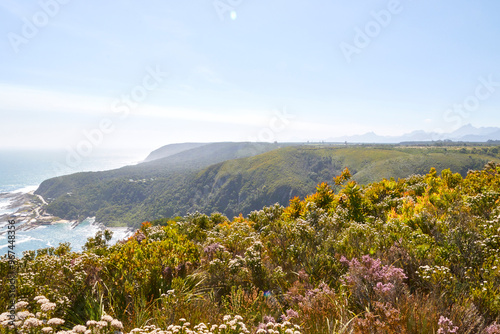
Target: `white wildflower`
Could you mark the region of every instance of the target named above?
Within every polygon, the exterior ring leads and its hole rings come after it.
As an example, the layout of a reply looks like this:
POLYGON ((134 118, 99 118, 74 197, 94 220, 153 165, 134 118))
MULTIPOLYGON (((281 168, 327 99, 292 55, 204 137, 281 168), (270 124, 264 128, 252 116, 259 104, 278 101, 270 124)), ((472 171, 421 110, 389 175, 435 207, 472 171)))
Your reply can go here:
POLYGON ((10 320, 10 312, 5 312, 1 314, 0 315, 0 322, 2 322, 6 320, 10 320))
POLYGON ((86 333, 84 332, 88 329, 85 326, 81 325, 77 325, 73 327, 73 331, 77 333, 86 333))
POLYGON ((25 301, 20 301, 15 304, 15 310, 17 310, 22 309, 29 305, 29 303, 25 301))
POLYGON ((24 320, 25 318, 32 317, 36 317, 33 314, 28 311, 22 311, 17 313, 17 317, 22 320, 24 320))
POLYGON ((54 303, 49 302, 42 304, 41 307, 40 307, 43 312, 46 312, 54 310, 56 308, 56 304, 54 303))
POLYGON ((64 324, 65 320, 58 318, 51 318, 53 319, 49 319, 47 322, 48 325, 60 325, 64 324))
POLYGON ((111 321, 111 326, 117 329, 123 329, 123 323, 116 319, 113 319, 113 321, 111 321))
POLYGON ((43 327, 42 330, 43 333, 51 333, 53 330, 53 328, 51 327, 43 327))
POLYGON ((114 319, 112 317, 108 315, 103 315, 105 316, 102 316, 101 320, 104 321, 110 322, 114 319))
POLYGON ((99 328, 103 328, 107 326, 108 324, 108 322, 104 321, 100 320, 102 321, 97 322, 96 326, 99 328))
POLYGON ((29 328, 32 327, 37 327, 42 325, 43 323, 39 319, 35 318, 29 318, 24 321, 23 327, 29 328))
POLYGON ((46 298, 41 298, 37 300, 38 305, 39 304, 43 304, 42 305, 46 303, 50 303, 50 300, 46 298))

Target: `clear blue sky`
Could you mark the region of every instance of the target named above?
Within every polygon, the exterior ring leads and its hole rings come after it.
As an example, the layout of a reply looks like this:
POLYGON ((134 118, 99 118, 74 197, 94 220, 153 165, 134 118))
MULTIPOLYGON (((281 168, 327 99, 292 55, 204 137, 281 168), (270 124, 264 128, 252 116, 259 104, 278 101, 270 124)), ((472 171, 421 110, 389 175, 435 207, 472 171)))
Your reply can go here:
POLYGON ((143 1, 121 0, 98 1, 88 0, 1 0, 0 5, 0 112, 1 119, 0 147, 64 148, 75 147, 93 135, 94 145, 107 148, 155 148, 168 143, 194 141, 237 141, 256 140, 305 141, 373 131, 382 135, 397 135, 415 130, 449 132, 468 123, 477 126, 500 126, 500 84, 485 87, 480 78, 500 83, 500 3, 495 0, 404 0, 400 1, 290 0, 151 0, 143 1), (470 102, 468 111, 448 110, 455 104, 461 104, 470 102), (346 44, 355 49, 356 53, 346 53, 346 44), (360 30, 372 36, 356 37, 360 30), (285 120, 277 118, 276 113, 287 114, 285 120), (160 71, 154 79, 150 72, 160 71), (374 12, 381 15, 377 23, 374 12))

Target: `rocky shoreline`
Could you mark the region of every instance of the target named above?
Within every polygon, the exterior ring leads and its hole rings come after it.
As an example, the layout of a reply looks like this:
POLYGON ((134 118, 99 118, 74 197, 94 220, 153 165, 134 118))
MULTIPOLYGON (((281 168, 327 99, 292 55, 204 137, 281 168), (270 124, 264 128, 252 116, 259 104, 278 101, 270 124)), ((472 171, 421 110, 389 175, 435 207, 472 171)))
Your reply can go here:
MULTIPOLYGON (((75 227, 81 222, 76 220, 71 221, 62 219, 58 217, 48 214, 45 209, 48 204, 42 196, 34 194, 34 191, 26 193, 0 193, 0 198, 10 200, 10 205, 6 208, 11 209, 18 209, 13 213, 0 215, 0 222, 6 222, 9 220, 15 220, 18 230, 26 231, 34 229, 40 226, 56 224, 57 223, 71 223, 73 229, 75 227)), ((0 235, 5 234, 7 231, 0 231, 0 235)))

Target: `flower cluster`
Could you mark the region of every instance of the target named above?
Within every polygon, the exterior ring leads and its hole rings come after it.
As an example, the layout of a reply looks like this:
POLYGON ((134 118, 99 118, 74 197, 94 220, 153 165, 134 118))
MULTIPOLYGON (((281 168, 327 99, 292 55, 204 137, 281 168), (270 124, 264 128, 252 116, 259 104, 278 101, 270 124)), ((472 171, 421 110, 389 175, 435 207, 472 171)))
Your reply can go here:
POLYGON ((446 317, 440 316, 438 323, 439 327, 437 334, 450 334, 457 333, 459 327, 454 325, 452 321, 446 317))
POLYGON ((350 289, 355 299, 362 305, 371 300, 392 301, 400 290, 405 287, 403 282, 407 277, 402 269, 391 266, 382 265, 380 259, 372 259, 370 256, 366 255, 359 260, 354 257, 350 262, 344 257, 341 258, 341 262, 349 266, 348 272, 344 278, 345 283, 350 289))
POLYGON ((86 322, 86 326, 78 325, 73 328, 73 332, 77 333, 94 334, 101 334, 112 333, 123 330, 123 324, 118 320, 108 315, 102 316, 100 321, 90 320, 86 322))
POLYGON ((449 286, 453 283, 454 277, 449 268, 444 266, 439 266, 435 265, 435 266, 424 265, 419 267, 417 274, 424 280, 434 285, 439 286, 445 286, 443 287, 449 286))
POLYGON ((41 312, 32 313, 25 309, 30 304, 25 301, 21 301, 15 304, 16 314, 15 313, 14 325, 9 324, 10 320, 8 311, 0 315, 0 334, 7 330, 14 330, 19 334, 83 334, 96 334, 121 333, 123 326, 121 322, 108 315, 104 315, 100 321, 87 321, 86 326, 82 325, 77 325, 69 330, 60 330, 65 323, 65 320, 50 316, 52 312, 57 306, 44 296, 35 296, 34 300, 39 305, 41 312))
POLYGON ((298 325, 294 325, 288 321, 284 321, 281 323, 277 323, 271 318, 266 324, 262 323, 259 326, 256 332, 258 334, 301 334, 300 329, 302 328, 298 325))
POLYGON ((64 320, 57 318, 50 318, 57 305, 44 296, 40 295, 35 297, 34 300, 38 304, 41 311, 34 314, 26 309, 29 305, 29 303, 25 301, 21 301, 15 304, 15 308, 16 312, 13 324, 12 323, 8 312, 4 313, 0 315, 0 329, 5 330, 15 330, 18 334, 31 333, 52 333, 62 325, 64 324, 64 320))
POLYGON ((495 321, 495 323, 489 326, 485 329, 485 334, 500 334, 500 324, 497 324, 495 321))
MULTIPOLYGON (((230 315, 224 315, 222 324, 210 324, 200 323, 196 325, 191 329, 191 323, 186 321, 184 318, 179 319, 180 325, 170 325, 164 330, 151 325, 133 329, 130 333, 151 334, 225 334, 249 334, 250 332, 247 328, 246 324, 243 321, 243 317, 236 315, 233 317, 230 315)), ((279 334, 283 332, 275 332, 279 334)))

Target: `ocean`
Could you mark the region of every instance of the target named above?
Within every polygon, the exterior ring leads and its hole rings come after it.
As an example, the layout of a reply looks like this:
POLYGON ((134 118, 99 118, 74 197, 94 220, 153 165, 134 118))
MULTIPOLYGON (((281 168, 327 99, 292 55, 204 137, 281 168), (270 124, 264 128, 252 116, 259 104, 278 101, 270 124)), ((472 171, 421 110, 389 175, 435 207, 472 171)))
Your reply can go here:
MULTIPOLYGON (((63 151, 28 151, 0 150, 0 193, 24 193, 35 190, 43 180, 53 177, 78 172, 108 170, 138 163, 146 157, 147 152, 141 151, 102 151, 85 158, 69 167, 66 161, 67 153, 63 151)), ((93 219, 89 217, 73 229, 69 223, 60 223, 52 225, 41 226, 35 229, 26 231, 16 230, 15 251, 17 257, 21 257, 23 251, 32 250, 49 247, 57 247, 59 243, 70 242, 73 251, 81 251, 88 237, 93 237, 99 229, 93 224, 93 219)), ((0 215, 14 213, 18 208, 9 208, 10 204, 9 200, 0 198, 0 215)), ((112 244, 128 236, 126 228, 112 228, 113 234, 112 244)), ((8 252, 7 234, 2 234, 0 238, 0 256, 8 252)), ((6 230, 7 222, 0 222, 0 232, 6 230)))

